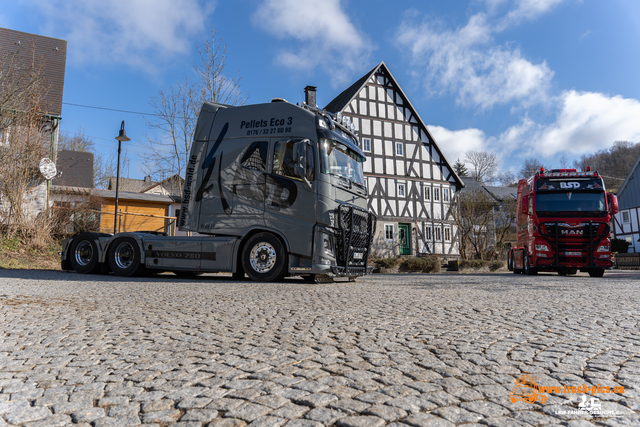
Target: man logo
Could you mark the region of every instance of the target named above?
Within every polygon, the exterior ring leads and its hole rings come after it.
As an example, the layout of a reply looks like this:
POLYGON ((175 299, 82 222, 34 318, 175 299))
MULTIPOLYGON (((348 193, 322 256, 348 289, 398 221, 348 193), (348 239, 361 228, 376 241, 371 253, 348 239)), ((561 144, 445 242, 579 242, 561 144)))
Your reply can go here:
POLYGON ((560 187, 563 189, 579 189, 580 187, 580 183, 578 182, 560 182, 560 187))

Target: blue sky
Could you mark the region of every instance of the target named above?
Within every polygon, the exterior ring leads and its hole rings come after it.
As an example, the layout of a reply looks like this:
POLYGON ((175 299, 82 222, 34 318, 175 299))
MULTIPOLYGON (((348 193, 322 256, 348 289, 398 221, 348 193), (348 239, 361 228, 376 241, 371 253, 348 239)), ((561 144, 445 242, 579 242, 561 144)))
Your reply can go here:
POLYGON ((195 0, 13 0, 2 0, 0 26, 67 40, 68 46, 61 129, 66 132, 84 131, 106 155, 116 155, 117 144, 114 140, 123 119, 131 142, 125 144, 131 163, 128 176, 142 179, 140 165, 145 156, 144 139, 158 137, 145 121, 153 116, 81 107, 72 104, 151 114, 150 98, 184 77, 194 78, 192 65, 198 55, 196 48, 213 29, 227 48, 226 72, 230 78, 241 76, 241 90, 249 95, 248 103, 267 102, 275 96, 299 103, 306 85, 318 86, 318 103, 321 107, 378 63, 384 60, 452 164, 468 150, 487 150, 500 156, 500 170, 517 171, 526 157, 537 157, 549 167, 559 167, 562 158, 572 163, 577 157, 610 147, 616 139, 640 142, 640 2, 633 0, 510 0, 434 1, 333 0, 315 1, 285 0, 243 0, 210 2, 195 0))

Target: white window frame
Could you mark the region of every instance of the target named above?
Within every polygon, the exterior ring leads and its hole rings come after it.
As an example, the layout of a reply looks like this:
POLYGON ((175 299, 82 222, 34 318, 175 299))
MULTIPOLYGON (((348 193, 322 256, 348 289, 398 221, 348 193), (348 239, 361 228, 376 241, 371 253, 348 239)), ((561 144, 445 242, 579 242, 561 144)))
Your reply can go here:
POLYGON ((395 240, 394 225, 395 224, 384 224, 384 230, 385 236, 384 236, 386 241, 393 241, 395 240), (391 236, 389 239, 388 234, 390 230, 391 236))
POLYGON ((428 186, 423 186, 423 196, 424 200, 429 201, 431 200, 431 188, 428 186))
POLYGON ((442 236, 441 227, 439 226, 434 226, 435 241, 439 242, 442 241, 442 236))
POLYGON ((622 216, 622 222, 625 223, 630 223, 630 212, 627 210, 621 212, 622 216))
POLYGON ((371 139, 367 138, 364 138, 363 141, 362 146, 363 152, 371 152, 371 139))
POLYGON ((444 238, 445 242, 450 242, 451 240, 451 228, 449 227, 445 227, 444 230, 444 238))
POLYGON ((432 241, 432 229, 431 225, 426 225, 425 228, 425 240, 430 241, 432 241))
POLYGON ((396 155, 399 156, 404 156, 404 154, 403 143, 399 142, 396 142, 396 155))
POLYGON ((433 190, 433 200, 436 201, 440 201, 440 188, 438 187, 434 187, 433 190))
POLYGON ((444 202, 448 202, 449 200, 449 189, 447 188, 443 188, 442 191, 442 198, 444 202))
POLYGON ((397 186, 397 193, 398 197, 406 197, 406 184, 402 183, 398 183, 397 186))

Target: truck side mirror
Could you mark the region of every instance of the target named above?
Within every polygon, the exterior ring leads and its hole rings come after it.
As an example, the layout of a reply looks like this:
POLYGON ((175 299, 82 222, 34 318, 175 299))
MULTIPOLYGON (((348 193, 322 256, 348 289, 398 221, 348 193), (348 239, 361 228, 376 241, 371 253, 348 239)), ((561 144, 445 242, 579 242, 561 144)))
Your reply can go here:
POLYGON ((311 182, 307 178, 308 161, 306 156, 307 152, 307 140, 303 140, 295 143, 293 149, 293 157, 295 160, 295 166, 294 166, 297 176, 301 178, 304 184, 307 189, 311 190, 311 182))
POLYGON ((607 193, 607 197, 609 208, 611 215, 616 215, 619 211, 618 201, 617 196, 611 193, 607 193))
POLYGON ((524 214, 528 214, 529 210, 528 208, 529 202, 529 196, 523 196, 522 200, 521 209, 521 213, 524 214))

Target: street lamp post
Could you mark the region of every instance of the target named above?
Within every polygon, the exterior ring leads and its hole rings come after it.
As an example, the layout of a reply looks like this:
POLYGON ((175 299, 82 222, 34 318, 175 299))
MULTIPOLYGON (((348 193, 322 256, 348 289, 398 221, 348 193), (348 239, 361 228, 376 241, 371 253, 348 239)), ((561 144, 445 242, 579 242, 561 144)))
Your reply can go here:
POLYGON ((116 234, 117 230, 118 210, 119 180, 120 162, 121 144, 124 140, 124 142, 130 141, 126 134, 124 120, 123 120, 121 124, 121 128, 118 136, 114 138, 118 141, 118 147, 117 166, 116 187, 115 204, 114 227, 114 234, 116 234))

